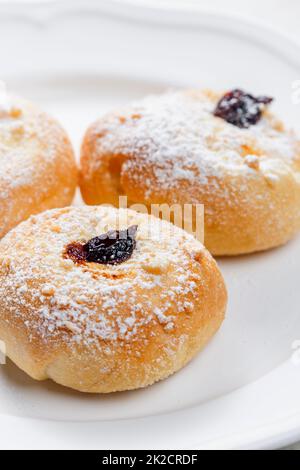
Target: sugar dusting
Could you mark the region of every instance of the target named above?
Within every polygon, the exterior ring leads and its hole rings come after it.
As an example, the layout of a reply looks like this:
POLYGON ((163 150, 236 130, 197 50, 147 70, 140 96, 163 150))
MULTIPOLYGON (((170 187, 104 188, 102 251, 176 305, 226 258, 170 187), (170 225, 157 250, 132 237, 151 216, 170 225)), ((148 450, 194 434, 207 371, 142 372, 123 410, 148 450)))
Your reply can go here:
MULTIPOLYGON (((65 135, 57 123, 42 112, 26 101, 12 95, 8 95, 4 87, 0 87, 0 186, 1 190, 0 199, 0 207, 2 206, 0 225, 0 233, 5 233, 13 218, 15 224, 24 219, 24 207, 16 207, 14 195, 24 191, 27 195, 28 205, 34 205, 38 202, 46 200, 49 195, 49 187, 52 188, 56 183, 54 171, 50 171, 55 165, 58 157, 63 165, 69 158, 65 135), (43 178, 44 183, 40 184, 43 178), (62 149, 66 149, 65 154, 62 149)), ((71 194, 73 190, 66 186, 66 192, 71 194)))
POLYGON ((173 225, 152 217, 130 211, 99 207, 83 207, 49 211, 31 218, 11 232, 0 243, 0 270, 1 274, 0 297, 11 316, 9 322, 20 320, 25 323, 31 338, 37 337, 45 342, 52 341, 63 335, 66 344, 81 343, 99 345, 99 341, 134 341, 143 337, 143 328, 159 323, 165 332, 171 332, 176 325, 176 318, 193 310, 198 283, 202 282, 201 276, 190 269, 194 253, 202 250, 202 245, 191 236, 173 225), (86 267, 74 264, 71 260, 63 258, 64 246, 74 240, 87 240, 106 231, 108 225, 111 229, 124 228, 133 224, 138 224, 137 245, 132 258, 120 265, 114 266, 90 264, 86 267), (147 269, 155 257, 155 269, 147 269))
MULTIPOLYGON (((223 178, 226 174, 243 176, 250 179, 256 177, 258 170, 264 176, 271 178, 279 172, 288 172, 297 152, 299 142, 293 133, 284 130, 282 124, 267 111, 258 124, 247 129, 238 128, 212 115, 219 97, 211 92, 192 92, 172 91, 162 95, 150 96, 141 101, 134 103, 122 113, 112 114, 99 122, 104 127, 98 140, 99 152, 120 154, 125 154, 130 156, 123 166, 123 172, 129 171, 137 180, 143 177, 143 168, 153 168, 154 181, 143 179, 142 186, 147 186, 146 192, 150 196, 154 182, 159 188, 174 189, 183 180, 203 185, 210 184, 218 185, 218 180, 223 178), (257 158, 264 163, 261 168, 249 163, 252 158, 257 158), (267 163, 268 169, 264 171, 267 163)), ((99 130, 95 125, 95 135, 99 130)))
POLYGON ((45 114, 39 111, 27 103, 10 96, 14 112, 4 117, 0 115, 0 178, 10 187, 20 187, 29 184, 38 171, 42 171, 38 165, 32 159, 32 154, 40 144, 43 149, 43 153, 40 157, 40 162, 43 166, 43 160, 50 161, 54 159, 56 155, 58 146, 63 144, 63 136, 56 132, 57 125, 49 119, 45 119, 45 114))

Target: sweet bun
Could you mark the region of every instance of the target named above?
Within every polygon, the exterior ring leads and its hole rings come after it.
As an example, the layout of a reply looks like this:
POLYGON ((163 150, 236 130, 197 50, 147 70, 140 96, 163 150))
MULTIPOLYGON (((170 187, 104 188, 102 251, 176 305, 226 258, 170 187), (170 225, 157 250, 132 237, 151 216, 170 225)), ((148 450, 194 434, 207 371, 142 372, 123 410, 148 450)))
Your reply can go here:
POLYGON ((219 328, 224 317, 227 298, 224 282, 216 263, 208 252, 193 236, 169 223, 154 217, 129 210, 88 206, 50 210, 30 218, 8 233, 0 242, 0 338, 5 341, 7 354, 20 368, 36 380, 52 379, 60 384, 85 392, 111 392, 144 387, 168 376, 183 367, 209 340, 219 328), (118 234, 114 240, 112 234, 118 234), (109 233, 109 238, 102 235, 109 233))
POLYGON ((13 227, 31 215, 47 209, 69 205, 72 201, 77 183, 77 171, 72 148, 67 135, 56 121, 30 103, 18 98, 0 93, 0 238, 13 227))
POLYGON ((173 204, 200 203, 205 205, 205 245, 214 255, 234 255, 268 249, 283 244, 296 234, 300 227, 300 142, 268 109, 271 99, 264 97, 256 98, 239 90, 234 90, 224 96, 210 91, 187 90, 170 92, 159 96, 151 96, 124 109, 107 115, 96 122, 87 131, 82 146, 80 184, 83 197, 87 204, 111 203, 117 205, 119 195, 127 195, 129 204, 142 203, 149 207, 153 204, 173 204))

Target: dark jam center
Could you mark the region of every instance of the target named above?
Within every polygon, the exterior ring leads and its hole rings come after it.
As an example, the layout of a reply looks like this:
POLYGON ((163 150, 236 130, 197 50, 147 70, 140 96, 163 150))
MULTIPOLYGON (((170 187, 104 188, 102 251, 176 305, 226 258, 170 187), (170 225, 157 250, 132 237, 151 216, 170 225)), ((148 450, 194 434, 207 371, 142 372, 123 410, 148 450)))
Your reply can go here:
POLYGON ((87 262, 93 262, 103 264, 108 264, 113 265, 123 263, 131 257, 136 246, 136 238, 137 226, 135 225, 125 230, 117 231, 110 231, 97 237, 93 238, 84 244, 77 243, 75 242, 68 245, 65 252, 66 256, 70 258, 76 263, 87 262))
POLYGON ((223 119, 229 123, 241 128, 248 128, 251 126, 256 124, 261 118, 264 107, 272 102, 273 98, 265 96, 260 96, 256 97, 239 89, 235 89, 225 94, 218 103, 214 112, 214 115, 223 119))

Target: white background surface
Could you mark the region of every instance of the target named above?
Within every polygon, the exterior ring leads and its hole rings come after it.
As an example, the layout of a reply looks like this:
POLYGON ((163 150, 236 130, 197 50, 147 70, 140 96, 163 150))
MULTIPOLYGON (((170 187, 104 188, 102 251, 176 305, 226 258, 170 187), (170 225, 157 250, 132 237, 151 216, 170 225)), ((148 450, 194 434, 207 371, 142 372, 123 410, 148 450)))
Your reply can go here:
POLYGON ((248 17, 256 18, 272 25, 298 37, 300 39, 300 0, 136 0, 137 3, 145 4, 146 3, 156 3, 167 7, 178 6, 182 8, 193 7, 219 11, 230 13, 242 14, 248 17))
MULTIPOLYGON (((181 8, 202 8, 230 13, 242 14, 248 17, 250 16, 262 20, 287 32, 296 36, 300 39, 300 0, 134 0, 135 3, 146 4, 151 4, 155 3, 166 8, 178 7, 181 8)), ((31 0, 31 3, 51 2, 51 0, 31 0)), ((28 0, 10 0, 11 3, 26 3, 28 0)), ((0 0, 2 2, 8 0, 0 0)))
MULTIPOLYGON (((300 13, 300 4, 299 0, 253 0, 250 2, 244 2, 237 0, 210 0, 209 5, 210 9, 214 9, 221 11, 232 12, 238 14, 242 14, 248 17, 250 16, 259 19, 295 36, 300 40, 300 27, 299 23, 300 13)), ((200 8, 204 6, 207 10, 208 1, 198 0, 174 0, 172 1, 162 0, 158 2, 153 2, 166 7, 173 5, 182 8, 195 7, 200 8)), ((151 4, 151 0, 136 0, 136 3, 147 3, 151 4)))

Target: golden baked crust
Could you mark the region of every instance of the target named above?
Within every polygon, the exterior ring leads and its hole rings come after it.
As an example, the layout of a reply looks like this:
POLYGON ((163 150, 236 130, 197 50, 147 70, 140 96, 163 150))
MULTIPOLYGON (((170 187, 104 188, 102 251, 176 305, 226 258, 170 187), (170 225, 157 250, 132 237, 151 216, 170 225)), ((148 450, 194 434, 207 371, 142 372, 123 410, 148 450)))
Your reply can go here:
POLYGON ((31 217, 7 234, 0 242, 0 338, 5 341, 8 356, 22 369, 38 381, 49 378, 63 385, 85 392, 110 392, 144 387, 168 376, 182 367, 205 345, 221 325, 225 312, 227 297, 224 281, 215 261, 203 246, 193 237, 175 226, 157 218, 131 211, 102 207, 85 207, 52 210, 31 217), (66 246, 71 242, 88 240, 111 229, 125 228, 137 224, 137 244, 132 256, 128 261, 115 266, 92 263, 76 264, 64 256, 66 246))
POLYGON ((166 203, 171 204, 201 203, 205 205, 205 245, 214 255, 233 255, 268 249, 284 243, 294 236, 300 227, 300 143, 296 136, 288 130, 267 110, 258 124, 247 129, 240 129, 213 115, 213 111, 221 95, 208 91, 173 91, 159 96, 151 96, 119 112, 109 114, 92 125, 88 130, 82 143, 80 185, 82 194, 86 204, 97 204, 107 202, 117 205, 119 194, 127 195, 130 203, 142 203, 146 205, 166 203))
POLYGON ((72 201, 77 183, 77 171, 73 151, 69 140, 65 132, 56 121, 27 102, 10 95, 10 109, 4 112, 0 108, 0 238, 13 227, 31 215, 47 209, 69 205, 72 201))

